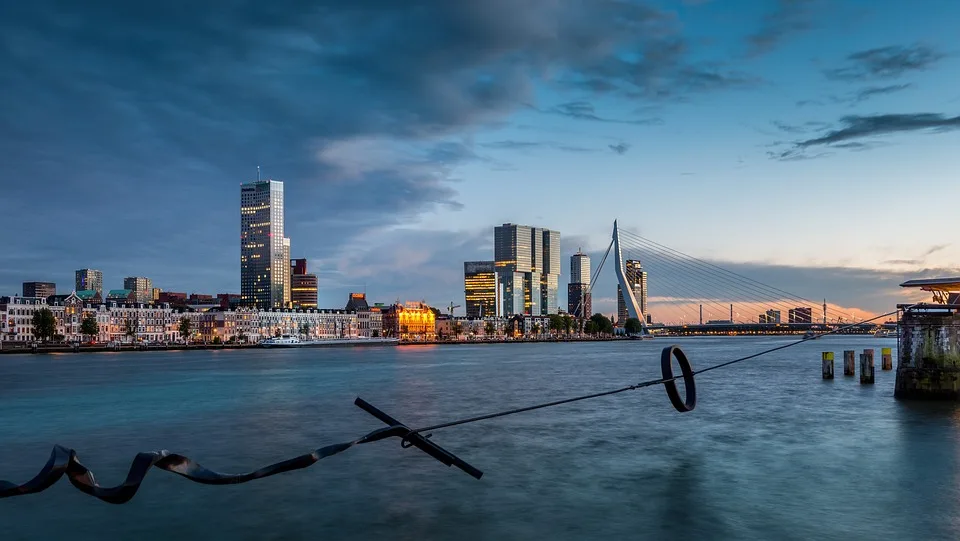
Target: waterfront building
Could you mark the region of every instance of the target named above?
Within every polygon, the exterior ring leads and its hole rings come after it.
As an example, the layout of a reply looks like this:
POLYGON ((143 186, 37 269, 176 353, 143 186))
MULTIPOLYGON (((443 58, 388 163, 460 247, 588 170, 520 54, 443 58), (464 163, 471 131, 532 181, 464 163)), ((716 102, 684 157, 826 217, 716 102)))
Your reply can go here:
POLYGON ((510 316, 518 314, 541 315, 558 312, 557 293, 560 273, 560 233, 547 229, 507 223, 494 228, 494 264, 499 279, 501 295, 501 315, 510 316))
POLYGON ((778 310, 773 310, 771 309, 759 315, 759 324, 777 324, 781 323, 781 312, 778 310))
POLYGON ((383 336, 398 338, 404 340, 425 341, 434 340, 436 330, 435 315, 432 309, 423 302, 407 302, 404 306, 398 303, 385 307, 382 311, 382 320, 383 336))
MULTIPOLYGON (((644 271, 640 261, 628 259, 624 263, 625 279, 630 286, 639 305, 640 310, 643 314, 647 314, 647 272, 644 271)), ((621 287, 618 283, 617 290, 617 298, 618 314, 617 323, 621 325, 628 319, 628 314, 621 287)))
POLYGON ((788 323, 805 324, 812 323, 812 308, 808 307, 799 307, 788 310, 788 323))
POLYGON ((37 297, 46 299, 47 298, 56 295, 56 284, 52 282, 22 282, 22 297, 37 297))
POLYGON ((133 303, 146 304, 153 302, 153 289, 152 282, 149 278, 141 277, 128 277, 124 279, 124 289, 132 291, 134 296, 133 303))
POLYGON ((289 280, 289 254, 285 255, 284 218, 284 191, 282 182, 273 180, 258 181, 241 185, 241 225, 240 230, 241 252, 241 303, 246 306, 262 309, 279 308, 284 305, 286 286, 289 280))
POLYGON ((36 311, 46 308, 51 308, 48 304, 46 298, 30 297, 0 297, 0 318, 4 323, 0 326, 1 333, 0 340, 26 342, 34 341, 33 329, 33 315, 36 311))
POLYGON ((465 310, 467 318, 474 319, 495 316, 497 311, 498 281, 494 261, 469 261, 464 263, 464 276, 465 310))
POLYGON ((287 310, 272 309, 255 311, 249 321, 247 335, 249 340, 255 342, 278 335, 287 334, 298 336, 308 340, 325 339, 354 338, 358 336, 357 314, 343 310, 287 310))
POLYGON ((162 291, 158 296, 158 302, 162 304, 164 303, 168 303, 175 306, 185 306, 187 303, 187 294, 183 292, 162 291))
POLYGON ((307 259, 290 259, 291 273, 291 303, 293 308, 305 309, 318 308, 318 279, 316 275, 307 273, 307 259))
POLYGON ((130 304, 136 304, 136 295, 134 291, 130 289, 116 289, 109 291, 105 300, 107 303, 130 304))
POLYGON ((90 289, 92 290, 78 290, 73 293, 86 305, 100 305, 103 301, 101 294, 98 291, 90 289))
MULTIPOLYGON (((283 301, 282 305, 284 308, 288 308, 292 307, 292 277, 290 272, 285 272, 282 277, 283 279, 283 301)), ((284 236, 282 247, 282 257, 286 265, 290 260, 290 239, 284 236)))
POLYGON ((237 308, 240 304, 240 295, 238 294, 226 293, 216 294, 216 296, 222 310, 233 310, 237 308))
POLYGON ((103 276, 102 271, 93 269, 80 269, 75 272, 75 291, 91 290, 96 291, 98 295, 102 298, 103 294, 103 276))
POLYGON ((567 312, 577 318, 586 318, 592 314, 592 295, 590 291, 591 269, 589 256, 579 250, 570 259, 571 276, 567 292, 567 312))
POLYGON ((567 290, 568 306, 568 313, 576 318, 589 318, 592 314, 592 294, 589 290, 589 285, 581 283, 570 283, 567 290))
POLYGON ((383 320, 381 306, 369 306, 365 293, 350 293, 347 303, 345 307, 345 311, 356 313, 357 317, 358 331, 359 335, 365 337, 381 337, 383 334, 383 320))
POLYGON ((160 288, 153 288, 152 291, 152 302, 156 302, 160 299, 159 298, 160 293, 162 293, 162 289, 160 288))

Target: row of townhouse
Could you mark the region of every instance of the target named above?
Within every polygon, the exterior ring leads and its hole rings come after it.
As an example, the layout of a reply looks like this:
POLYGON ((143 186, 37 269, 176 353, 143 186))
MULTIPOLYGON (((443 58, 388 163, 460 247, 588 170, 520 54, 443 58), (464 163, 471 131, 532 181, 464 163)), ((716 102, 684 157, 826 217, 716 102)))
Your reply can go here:
POLYGON ((549 316, 517 315, 510 317, 471 319, 463 317, 456 317, 442 316, 436 320, 436 333, 439 338, 519 336, 543 334, 549 334, 549 316))
POLYGON ((155 305, 110 303, 106 304, 87 304, 74 294, 47 299, 27 297, 0 297, 0 340, 30 342, 34 341, 33 314, 43 308, 51 310, 56 321, 56 333, 71 342, 92 339, 102 342, 170 342, 187 338, 193 341, 211 342, 240 340, 255 343, 272 336, 287 334, 309 339, 324 339, 381 336, 381 317, 378 310, 360 313, 343 310, 310 309, 306 310, 239 310, 179 311, 166 304, 155 305), (82 320, 93 317, 99 329, 97 336, 86 336, 81 333, 82 320), (180 336, 181 320, 189 319, 189 337, 180 336))

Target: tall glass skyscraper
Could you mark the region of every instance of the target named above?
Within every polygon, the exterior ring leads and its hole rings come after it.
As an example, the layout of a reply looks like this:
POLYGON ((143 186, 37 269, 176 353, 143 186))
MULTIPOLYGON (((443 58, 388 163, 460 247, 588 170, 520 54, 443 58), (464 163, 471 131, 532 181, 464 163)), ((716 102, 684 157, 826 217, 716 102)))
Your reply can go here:
POLYGON ((75 272, 75 287, 76 291, 91 290, 96 291, 102 298, 103 288, 103 276, 102 271, 93 269, 80 269, 75 272))
POLYGON ((259 308, 281 308, 289 298, 289 276, 290 272, 289 241, 284 236, 284 193, 282 181, 265 180, 241 184, 241 305, 259 308))
POLYGON ((560 232, 509 223, 495 227, 494 235, 495 267, 502 291, 501 300, 502 306, 501 315, 510 316, 518 314, 541 315, 557 312, 557 292, 560 273, 560 232))
MULTIPOLYGON (((625 277, 633 292, 639 305, 640 310, 646 318, 647 312, 647 272, 643 270, 641 262, 637 260, 625 260, 624 265, 625 277)), ((618 323, 624 323, 628 317, 628 313, 622 291, 619 283, 617 288, 618 302, 618 323)))
POLYGON ((497 313, 498 280, 493 261, 469 261, 464 263, 465 310, 467 318, 474 319, 489 317, 495 317, 497 313))
POLYGON ((591 316, 592 302, 590 290, 591 273, 589 256, 579 251, 570 258, 571 275, 568 287, 568 313, 578 318, 591 316))

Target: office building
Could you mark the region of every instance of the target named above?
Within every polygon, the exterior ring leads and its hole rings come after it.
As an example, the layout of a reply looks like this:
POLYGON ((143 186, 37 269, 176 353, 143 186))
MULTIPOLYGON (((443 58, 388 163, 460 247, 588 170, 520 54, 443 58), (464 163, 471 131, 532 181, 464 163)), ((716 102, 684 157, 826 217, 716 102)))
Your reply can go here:
POLYGON ((22 287, 22 297, 33 297, 46 299, 47 298, 56 295, 56 284, 51 282, 23 282, 22 287))
POLYGON ((290 278, 291 300, 292 307, 296 309, 309 309, 318 307, 318 279, 316 275, 307 273, 307 259, 292 259, 290 262, 291 274, 290 278))
POLYGON ((808 307, 799 307, 788 310, 788 323, 807 324, 812 323, 812 308, 808 307))
POLYGON ((493 317, 497 316, 498 282, 494 261, 469 261, 464 263, 464 286, 466 318, 471 319, 476 319, 488 317, 493 317))
POLYGON ((495 268, 499 282, 501 311, 500 315, 507 317, 520 314, 541 315, 558 312, 557 293, 560 273, 560 233, 546 229, 507 223, 495 228, 494 234, 495 268))
POLYGON ((75 290, 80 291, 91 290, 96 292, 98 296, 103 297, 103 275, 100 270, 90 269, 80 269, 75 272, 75 290))
POLYGON ((282 182, 273 180, 258 181, 241 185, 241 225, 240 230, 241 252, 241 303, 247 307, 263 308, 283 308, 290 275, 289 256, 285 255, 284 218, 284 191, 282 182))
MULTIPOLYGON (((647 272, 644 271, 640 261, 627 259, 624 263, 625 279, 630 286, 637 301, 641 312, 646 316, 647 310, 647 272)), ((618 323, 623 324, 628 317, 628 313, 623 295, 622 287, 618 284, 617 289, 618 323)))
MULTIPOLYGON (((282 277, 283 279, 283 296, 282 307, 289 308, 292 304, 292 292, 291 290, 292 276, 290 272, 285 272, 282 277)), ((285 264, 290 261, 290 239, 285 237, 284 236, 282 244, 282 257, 285 264)))
POLYGON ((578 249, 578 252, 572 256, 570 262, 571 272, 570 283, 583 284, 589 286, 591 278, 591 266, 590 257, 578 249))
POLYGON ((151 280, 144 277, 125 277, 123 283, 123 289, 132 291, 134 296, 134 302, 141 304, 148 304, 153 302, 153 289, 151 280))
POLYGON ((771 309, 759 315, 759 323, 764 324, 779 324, 781 321, 781 312, 778 310, 773 310, 771 309))
POLYGON ((586 318, 592 314, 592 295, 590 291, 591 268, 589 257, 578 249, 577 253, 571 256, 570 263, 571 275, 567 293, 568 305, 567 312, 577 318, 586 318))
POLYGON ((161 288, 156 288, 155 286, 152 291, 152 302, 156 303, 159 299, 159 295, 163 292, 161 288))

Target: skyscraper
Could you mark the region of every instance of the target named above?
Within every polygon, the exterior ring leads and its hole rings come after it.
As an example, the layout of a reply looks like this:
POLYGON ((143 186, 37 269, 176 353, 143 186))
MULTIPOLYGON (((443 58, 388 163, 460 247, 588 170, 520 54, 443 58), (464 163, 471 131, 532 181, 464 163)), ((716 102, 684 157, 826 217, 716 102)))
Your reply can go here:
MULTIPOLYGON (((283 275, 283 297, 282 306, 286 308, 292 306, 292 293, 291 289, 292 283, 292 273, 286 271, 283 275)), ((283 252, 282 256, 285 262, 291 261, 290 256, 290 239, 284 236, 282 247, 283 252)))
POLYGON ((290 273, 290 262, 284 251, 284 191, 282 182, 273 180, 258 181, 241 185, 241 305, 260 308, 279 308, 283 306, 290 273))
POLYGON ((97 295, 102 297, 103 289, 103 275, 100 270, 90 269, 80 269, 75 272, 75 287, 76 291, 80 291, 89 290, 96 291, 97 295))
POLYGON ((496 227, 494 232, 495 268, 502 290, 501 300, 503 317, 518 314, 541 315, 557 312, 557 292, 560 273, 560 232, 508 223, 496 227))
POLYGON ((291 273, 290 279, 291 299, 292 308, 309 309, 318 307, 318 280, 316 275, 307 273, 307 259, 290 259, 291 273))
POLYGON ((153 287, 150 279, 143 277, 126 277, 124 280, 124 289, 131 290, 136 303, 143 304, 150 304, 153 300, 153 287))
POLYGON ((592 312, 592 296, 590 292, 590 258, 579 250, 570 259, 571 276, 567 294, 568 298, 568 305, 567 309, 568 313, 578 318, 583 317, 589 317, 592 312))
MULTIPOLYGON (((644 271, 640 261, 636 260, 625 260, 624 265, 625 277, 633 292, 639 305, 640 310, 646 318, 647 310, 647 273, 644 271)), ((628 317, 628 314, 621 287, 618 283, 617 289, 618 309, 618 323, 624 323, 628 317)))
POLYGON ((22 287, 22 296, 25 297, 47 298, 56 294, 56 284, 52 282, 23 282, 22 287))
POLYGON ((464 287, 466 316, 471 319, 497 316, 497 305, 498 283, 494 261, 469 261, 464 263, 464 287))

